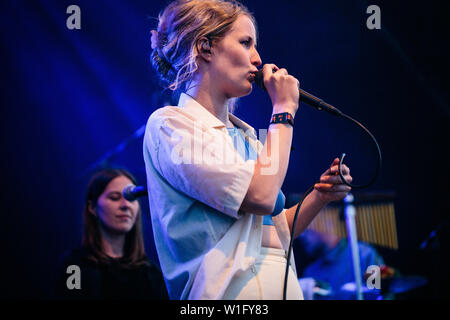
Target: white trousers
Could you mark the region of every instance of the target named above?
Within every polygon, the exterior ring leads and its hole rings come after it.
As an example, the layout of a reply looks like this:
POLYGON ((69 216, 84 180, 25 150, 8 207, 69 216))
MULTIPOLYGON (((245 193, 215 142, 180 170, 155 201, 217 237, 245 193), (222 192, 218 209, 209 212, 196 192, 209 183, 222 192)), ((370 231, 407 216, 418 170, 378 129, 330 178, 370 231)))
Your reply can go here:
MULTIPOLYGON (((255 264, 243 272, 236 274, 231 281, 230 285, 226 290, 222 299, 227 300, 281 300, 283 297, 284 278, 286 265, 286 255, 284 250, 272 248, 262 247, 260 254, 256 259, 255 264)), ((303 294, 296 275, 290 265, 288 279, 287 300, 303 300, 303 294)))

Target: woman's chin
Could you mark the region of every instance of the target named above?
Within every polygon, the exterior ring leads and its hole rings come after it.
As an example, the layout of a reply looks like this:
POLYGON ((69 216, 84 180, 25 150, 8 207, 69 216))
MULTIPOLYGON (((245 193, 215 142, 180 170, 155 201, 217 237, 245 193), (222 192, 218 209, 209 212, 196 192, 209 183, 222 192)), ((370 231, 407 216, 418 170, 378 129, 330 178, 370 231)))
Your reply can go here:
POLYGON ((249 95, 252 91, 252 83, 248 82, 246 86, 244 88, 243 86, 243 90, 235 97, 241 97, 249 95))
POLYGON ((250 84, 248 91, 246 95, 250 94, 251 93, 253 88, 252 84, 250 84))
POLYGON ((229 91, 228 91, 226 96, 230 99, 233 98, 238 98, 249 95, 252 91, 252 84, 250 81, 246 81, 246 83, 239 87, 232 88, 234 89, 229 91))
POLYGON ((133 226, 128 224, 124 224, 119 224, 112 227, 110 227, 110 231, 115 234, 118 235, 125 235, 131 230, 133 226))

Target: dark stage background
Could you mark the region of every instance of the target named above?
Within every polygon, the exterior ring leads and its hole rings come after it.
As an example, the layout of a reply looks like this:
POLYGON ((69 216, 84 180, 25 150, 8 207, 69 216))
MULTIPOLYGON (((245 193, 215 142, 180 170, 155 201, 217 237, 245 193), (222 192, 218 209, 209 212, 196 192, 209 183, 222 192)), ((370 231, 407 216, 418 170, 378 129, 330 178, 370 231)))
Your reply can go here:
MULTIPOLYGON (((149 63, 150 31, 156 24, 155 18, 167 2, 156 0, 111 1, 107 0, 43 0, 23 1, 1 0, 0 4, 1 60, 1 123, 2 199, 0 292, 2 298, 51 299, 56 266, 60 254, 80 243, 82 224, 81 212, 85 186, 92 166, 123 143, 120 149, 110 154, 109 163, 127 167, 145 185, 145 174, 142 153, 142 140, 138 130, 168 96, 162 94, 149 63), (68 30, 66 8, 74 3, 81 8, 81 30, 68 30)), ((441 224, 439 237, 448 236, 449 190, 449 95, 447 80, 449 72, 448 15, 450 8, 447 1, 335 1, 253 1, 242 1, 254 12, 259 26, 259 51, 264 63, 275 63, 299 78, 304 89, 323 98, 366 125, 377 138, 383 153, 383 166, 376 183, 365 191, 394 191, 400 249, 396 251, 379 248, 387 263, 407 275, 422 275, 430 278, 429 284, 418 296, 428 298, 442 297, 448 276, 445 260, 449 250, 442 242, 440 251, 428 252, 419 249, 422 242, 441 224), (381 7, 381 30, 368 30, 366 8, 373 3, 381 7)), ((302 104, 296 118, 293 153, 283 189, 286 193, 303 193, 329 165, 334 158, 345 152, 355 183, 363 183, 371 177, 376 163, 374 148, 366 135, 348 122, 316 111, 302 104)), ((251 95, 241 99, 236 114, 258 129, 266 128, 271 112, 270 98, 256 87, 251 95)), ((151 231, 147 201, 143 199, 144 225, 148 255, 157 262, 151 231)))

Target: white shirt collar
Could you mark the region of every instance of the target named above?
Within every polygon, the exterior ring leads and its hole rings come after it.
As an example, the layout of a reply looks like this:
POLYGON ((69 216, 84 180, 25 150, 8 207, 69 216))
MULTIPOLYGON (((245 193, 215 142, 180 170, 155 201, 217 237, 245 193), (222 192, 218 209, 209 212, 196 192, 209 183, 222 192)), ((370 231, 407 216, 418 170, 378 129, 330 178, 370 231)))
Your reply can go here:
MULTIPOLYGON (((190 114, 200 121, 204 122, 205 125, 212 128, 226 128, 226 125, 216 117, 204 107, 193 98, 187 94, 181 93, 178 104, 178 107, 184 108, 189 111, 190 114)), ((255 129, 245 122, 238 118, 233 114, 229 113, 229 118, 232 123, 239 128, 243 129, 253 139, 257 139, 255 129)))

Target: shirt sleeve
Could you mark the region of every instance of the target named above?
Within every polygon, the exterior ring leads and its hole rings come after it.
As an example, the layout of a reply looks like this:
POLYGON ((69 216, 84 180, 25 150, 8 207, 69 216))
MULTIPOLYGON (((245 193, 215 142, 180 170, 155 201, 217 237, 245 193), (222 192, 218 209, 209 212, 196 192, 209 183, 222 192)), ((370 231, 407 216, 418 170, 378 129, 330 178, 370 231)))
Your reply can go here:
MULTIPOLYGON (((255 160, 243 161, 235 150, 229 135, 217 128, 210 128, 191 118, 172 115, 166 117, 162 120, 153 123, 149 122, 152 138, 154 151, 152 160, 157 170, 173 188, 225 214, 235 218, 239 218, 239 209, 246 194, 254 172, 255 160)), ((150 139, 145 139, 145 143, 149 143, 150 139)))

